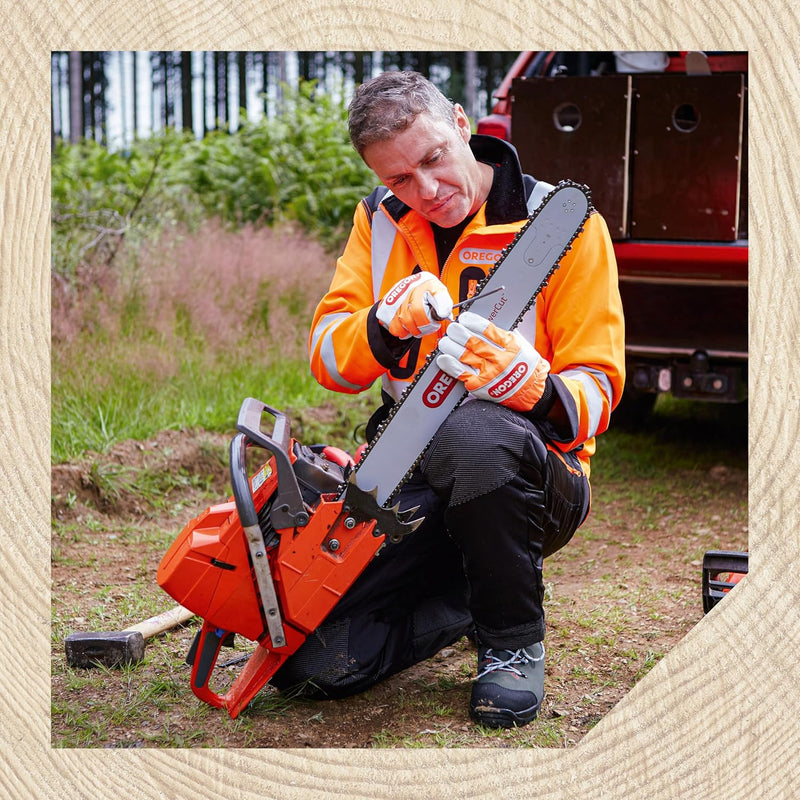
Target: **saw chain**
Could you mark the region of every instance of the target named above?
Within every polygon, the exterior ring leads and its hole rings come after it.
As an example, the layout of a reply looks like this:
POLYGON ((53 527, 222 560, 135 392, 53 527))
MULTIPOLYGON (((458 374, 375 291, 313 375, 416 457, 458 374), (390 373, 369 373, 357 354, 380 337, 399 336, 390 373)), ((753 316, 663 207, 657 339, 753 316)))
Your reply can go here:
MULTIPOLYGON (((548 193, 476 289, 471 311, 486 317, 499 327, 511 330, 517 326, 553 273, 579 233, 592 210, 589 188, 571 181, 562 181, 548 193)), ((435 361, 439 351, 435 348, 368 444, 351 477, 360 490, 373 494, 379 506, 387 507, 420 463, 436 432, 444 420, 463 400, 467 393, 463 383, 439 369, 435 361)))

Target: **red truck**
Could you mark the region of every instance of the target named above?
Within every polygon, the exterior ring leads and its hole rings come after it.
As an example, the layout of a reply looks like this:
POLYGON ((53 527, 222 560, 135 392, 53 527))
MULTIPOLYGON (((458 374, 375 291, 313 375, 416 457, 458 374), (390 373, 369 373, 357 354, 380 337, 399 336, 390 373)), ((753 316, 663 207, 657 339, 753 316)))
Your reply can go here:
POLYGON ((748 353, 747 121, 747 53, 526 51, 521 53, 496 92, 491 114, 477 121, 477 132, 501 137, 514 143, 526 172, 551 183, 567 177, 590 186, 594 205, 607 220, 616 253, 626 325, 627 383, 617 419, 640 420, 650 411, 658 394, 722 402, 741 402, 746 398, 748 353))

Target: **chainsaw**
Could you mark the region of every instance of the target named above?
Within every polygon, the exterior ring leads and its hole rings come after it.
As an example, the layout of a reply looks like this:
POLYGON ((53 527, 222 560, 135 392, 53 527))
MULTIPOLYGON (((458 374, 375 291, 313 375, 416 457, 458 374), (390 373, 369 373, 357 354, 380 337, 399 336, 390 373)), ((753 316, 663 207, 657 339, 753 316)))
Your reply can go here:
MULTIPOLYGON (((191 668, 191 689, 198 698, 235 718, 325 618, 387 541, 397 543, 419 526, 418 508, 402 510, 390 503, 413 472, 442 422, 467 394, 463 384, 437 368, 434 350, 356 461, 345 451, 332 447, 303 445, 292 437, 287 415, 251 397, 242 402, 229 452, 232 498, 209 508, 188 523, 162 559, 157 575, 158 583, 169 595, 204 620, 186 656, 191 668), (213 690, 209 683, 222 648, 236 633, 256 644, 243 669, 223 694, 213 690), (250 475, 248 455, 255 447, 269 455, 250 475)), ((544 198, 468 301, 474 311, 511 330, 531 306, 581 229, 591 210, 588 188, 563 180, 544 198)))

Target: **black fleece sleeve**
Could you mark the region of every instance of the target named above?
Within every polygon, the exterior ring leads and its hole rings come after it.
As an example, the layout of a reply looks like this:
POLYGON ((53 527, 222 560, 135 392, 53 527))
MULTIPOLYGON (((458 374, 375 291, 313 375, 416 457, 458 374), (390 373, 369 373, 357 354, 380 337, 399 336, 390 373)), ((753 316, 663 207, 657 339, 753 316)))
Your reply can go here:
POLYGON ((373 355, 378 362, 388 370, 395 367, 412 346, 415 338, 401 339, 394 336, 380 324, 377 318, 378 302, 371 309, 367 318, 367 331, 368 343, 373 355))
POLYGON ((572 407, 572 403, 563 401, 561 394, 568 402, 570 397, 568 391, 559 377, 549 374, 546 379, 545 388, 542 396, 535 406, 530 411, 525 412, 524 416, 535 422, 544 435, 552 441, 572 441, 577 435, 578 420, 566 410, 572 407))

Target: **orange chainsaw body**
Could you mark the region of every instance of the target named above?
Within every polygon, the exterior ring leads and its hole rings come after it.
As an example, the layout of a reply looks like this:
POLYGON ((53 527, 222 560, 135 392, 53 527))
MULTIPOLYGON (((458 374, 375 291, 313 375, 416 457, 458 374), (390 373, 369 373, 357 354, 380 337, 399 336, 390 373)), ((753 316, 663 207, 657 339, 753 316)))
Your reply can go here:
MULTIPOLYGON (((297 515, 298 524, 279 528, 265 521, 273 505, 281 502, 279 479, 287 480, 286 464, 295 464, 297 443, 286 436, 280 450, 245 482, 261 528, 266 530, 261 549, 248 546, 248 535, 239 510, 240 497, 210 507, 187 524, 162 559, 157 576, 158 584, 177 601, 204 620, 187 660, 192 664, 191 690, 200 698, 236 717, 287 659, 322 622, 381 547, 386 537, 376 531, 376 521, 350 509, 343 493, 318 493, 312 506, 303 501, 303 513, 297 515), (209 687, 209 679, 224 641, 233 632, 257 644, 244 668, 225 694, 218 694, 209 687), (260 594, 254 559, 267 558, 276 601, 271 606, 260 594), (270 632, 270 618, 279 617, 282 627, 275 643, 270 632)), ((278 445, 269 441, 274 452, 278 445)))

